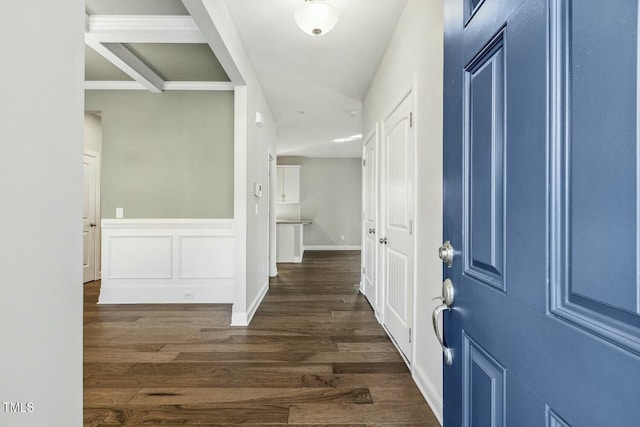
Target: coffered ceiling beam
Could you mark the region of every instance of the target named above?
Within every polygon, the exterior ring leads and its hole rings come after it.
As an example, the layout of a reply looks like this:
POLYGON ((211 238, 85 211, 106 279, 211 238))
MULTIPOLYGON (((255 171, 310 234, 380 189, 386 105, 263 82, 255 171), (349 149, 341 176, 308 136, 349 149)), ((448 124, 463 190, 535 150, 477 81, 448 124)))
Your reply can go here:
POLYGON ((89 46, 147 89, 154 93, 160 93, 163 91, 165 82, 155 71, 148 66, 130 50, 122 44, 116 43, 111 43, 105 44, 97 40, 90 34, 85 34, 85 41, 89 46))
MULTIPOLYGON (((203 3, 203 0, 182 0, 184 5, 199 28, 209 46, 230 79, 236 85, 242 85, 246 84, 240 70, 227 46, 222 34, 225 29, 224 26, 231 20, 225 3, 223 12, 217 17, 215 13, 211 13, 203 3), (219 29, 218 26, 223 27, 219 29)), ((218 6, 214 2, 213 6, 218 6)), ((234 27, 232 31, 236 31, 234 27)))
MULTIPOLYGON (((186 91, 190 90, 195 91, 234 91, 234 84, 230 82, 186 81, 166 81, 163 86, 164 91, 186 91)), ((86 81, 84 86, 85 90, 147 90, 147 88, 137 81, 86 81)))
POLYGON ((207 43, 198 26, 191 16, 132 16, 110 15, 91 15, 88 19, 88 33, 95 40, 102 43, 207 43))

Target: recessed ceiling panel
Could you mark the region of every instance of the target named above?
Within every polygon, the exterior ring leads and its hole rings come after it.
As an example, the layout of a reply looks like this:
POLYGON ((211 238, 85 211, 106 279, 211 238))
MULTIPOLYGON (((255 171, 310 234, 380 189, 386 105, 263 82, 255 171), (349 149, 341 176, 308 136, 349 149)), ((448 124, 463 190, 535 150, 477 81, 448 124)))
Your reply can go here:
POLYGON ((180 0, 86 0, 86 8, 89 14, 94 15, 190 15, 180 0))
POLYGON ((230 81, 227 75, 217 59, 207 44, 130 44, 126 46, 166 81, 207 81, 226 82, 230 81))
POLYGON ((115 66, 113 64, 91 48, 85 45, 85 81, 131 81, 132 79, 125 73, 115 66))

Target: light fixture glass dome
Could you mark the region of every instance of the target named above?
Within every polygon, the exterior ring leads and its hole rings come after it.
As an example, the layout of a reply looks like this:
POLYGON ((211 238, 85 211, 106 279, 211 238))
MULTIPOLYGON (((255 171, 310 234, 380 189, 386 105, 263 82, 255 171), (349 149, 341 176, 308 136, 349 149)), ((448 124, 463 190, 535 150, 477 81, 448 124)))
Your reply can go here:
POLYGON ((335 7, 323 0, 305 0, 305 2, 299 5, 295 12, 294 18, 296 23, 304 32, 313 36, 320 36, 326 34, 334 28, 338 21, 339 13, 335 7))

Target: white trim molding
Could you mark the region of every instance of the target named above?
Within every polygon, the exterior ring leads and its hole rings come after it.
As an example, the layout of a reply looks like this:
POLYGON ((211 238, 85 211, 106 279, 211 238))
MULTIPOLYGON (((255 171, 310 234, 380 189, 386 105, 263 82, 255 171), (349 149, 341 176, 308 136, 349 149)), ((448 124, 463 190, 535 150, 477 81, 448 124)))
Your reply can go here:
POLYGON ((143 15, 134 16, 124 15, 89 15, 88 20, 88 32, 97 42, 104 43, 203 43, 207 42, 194 20, 191 16, 165 16, 155 15, 151 16, 143 15))
POLYGON ((234 262, 234 220, 228 219, 102 219, 102 279, 99 304, 166 303, 233 303, 235 291, 234 262))
POLYGON ((342 251, 361 250, 361 245, 344 245, 340 246, 336 245, 307 245, 309 246, 304 246, 304 250, 317 251, 342 251))
MULTIPOLYGON (((234 91, 234 85, 230 82, 204 81, 164 81, 163 88, 164 91, 234 91)), ((137 81, 85 81, 84 86, 85 90, 148 90, 146 86, 137 81)))
POLYGON ((428 377, 420 366, 414 364, 412 371, 412 376, 415 382, 429 406, 441 425, 443 425, 443 402, 442 397, 428 377))
POLYGON ((268 280, 262 285, 261 289, 247 309, 247 312, 232 313, 231 326, 247 326, 249 325, 262 301, 266 295, 269 289, 269 282, 268 280))

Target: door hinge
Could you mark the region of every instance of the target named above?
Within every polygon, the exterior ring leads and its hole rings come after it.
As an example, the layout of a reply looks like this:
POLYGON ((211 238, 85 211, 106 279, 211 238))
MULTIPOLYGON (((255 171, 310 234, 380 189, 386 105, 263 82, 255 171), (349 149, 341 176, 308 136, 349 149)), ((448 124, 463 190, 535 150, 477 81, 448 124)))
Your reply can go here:
POLYGON ((413 114, 411 111, 409 116, 410 122, 410 126, 412 129, 413 125, 413 114))
POLYGON ((365 267, 363 267, 362 270, 363 276, 365 273, 365 267))
POLYGON ((409 220, 409 234, 412 235, 413 231, 413 220, 409 220))
POLYGON ((366 166, 366 159, 363 159, 363 166, 366 166))
POLYGON ((413 342, 412 341, 412 328, 409 328, 409 343, 413 342))

